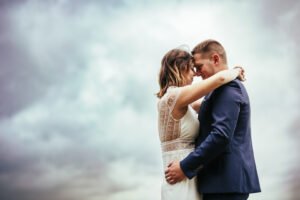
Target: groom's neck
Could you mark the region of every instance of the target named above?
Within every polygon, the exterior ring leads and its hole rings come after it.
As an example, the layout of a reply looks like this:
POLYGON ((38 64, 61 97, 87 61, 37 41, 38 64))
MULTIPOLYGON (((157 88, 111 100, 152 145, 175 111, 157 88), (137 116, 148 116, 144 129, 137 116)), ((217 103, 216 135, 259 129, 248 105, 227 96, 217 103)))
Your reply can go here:
POLYGON ((229 69, 228 68, 227 64, 223 64, 219 66, 217 70, 218 72, 221 71, 229 69))

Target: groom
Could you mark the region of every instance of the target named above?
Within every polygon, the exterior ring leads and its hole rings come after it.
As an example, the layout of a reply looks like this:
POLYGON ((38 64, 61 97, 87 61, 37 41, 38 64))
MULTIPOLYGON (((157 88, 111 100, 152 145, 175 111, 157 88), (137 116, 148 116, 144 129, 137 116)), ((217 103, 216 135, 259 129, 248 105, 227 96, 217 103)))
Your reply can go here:
MULTIPOLYGON (((197 187, 199 192, 203 194, 203 200, 247 200, 250 193, 260 192, 260 187, 253 153, 250 122, 250 104, 246 89, 238 79, 224 85, 210 93, 205 97, 200 109, 198 118, 200 122, 200 128, 195 150, 180 162, 171 162, 165 172, 166 181, 173 185, 186 177, 190 179, 196 176, 198 181, 197 187)), ((194 65, 200 75, 205 79, 222 70, 228 69, 225 49, 218 41, 212 40, 206 40, 196 46, 192 52, 194 65)))

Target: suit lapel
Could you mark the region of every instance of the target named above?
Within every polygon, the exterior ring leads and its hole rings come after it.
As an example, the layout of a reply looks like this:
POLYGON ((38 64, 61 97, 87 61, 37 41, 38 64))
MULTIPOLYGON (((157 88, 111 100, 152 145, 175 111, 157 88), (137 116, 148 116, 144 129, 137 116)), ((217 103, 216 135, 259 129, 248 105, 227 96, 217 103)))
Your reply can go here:
POLYGON ((200 122, 200 116, 203 115, 203 111, 206 109, 207 103, 211 96, 213 92, 211 92, 205 96, 202 102, 198 113, 198 118, 200 122))
POLYGON ((206 101, 210 98, 214 91, 211 92, 205 96, 204 101, 206 101))

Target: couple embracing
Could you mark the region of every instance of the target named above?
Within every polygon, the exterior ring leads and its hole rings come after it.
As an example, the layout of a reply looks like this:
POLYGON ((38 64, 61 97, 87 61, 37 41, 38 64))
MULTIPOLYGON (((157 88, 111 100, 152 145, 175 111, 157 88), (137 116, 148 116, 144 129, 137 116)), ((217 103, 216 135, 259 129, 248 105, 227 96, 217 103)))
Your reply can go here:
POLYGON ((250 104, 247 92, 242 82, 244 78, 244 70, 240 67, 229 69, 227 65, 226 51, 217 40, 205 40, 196 46, 191 53, 180 49, 173 49, 166 53, 161 62, 159 77, 160 90, 157 94, 159 119, 158 123, 165 174, 161 194, 162 200, 247 200, 250 193, 260 192, 260 186, 255 163, 251 137, 250 114, 250 104), (192 84, 193 76, 201 76, 203 80, 192 84), (200 101, 203 96, 204 100, 200 101))

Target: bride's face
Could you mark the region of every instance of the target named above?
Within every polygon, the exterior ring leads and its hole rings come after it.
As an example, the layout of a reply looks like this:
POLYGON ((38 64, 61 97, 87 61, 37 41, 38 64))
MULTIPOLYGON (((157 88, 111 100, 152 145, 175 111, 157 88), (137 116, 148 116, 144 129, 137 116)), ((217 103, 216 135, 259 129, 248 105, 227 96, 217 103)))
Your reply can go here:
POLYGON ((189 71, 184 72, 183 75, 185 81, 185 85, 189 85, 192 84, 193 80, 193 78, 195 75, 195 73, 192 67, 191 67, 187 70, 189 71))

